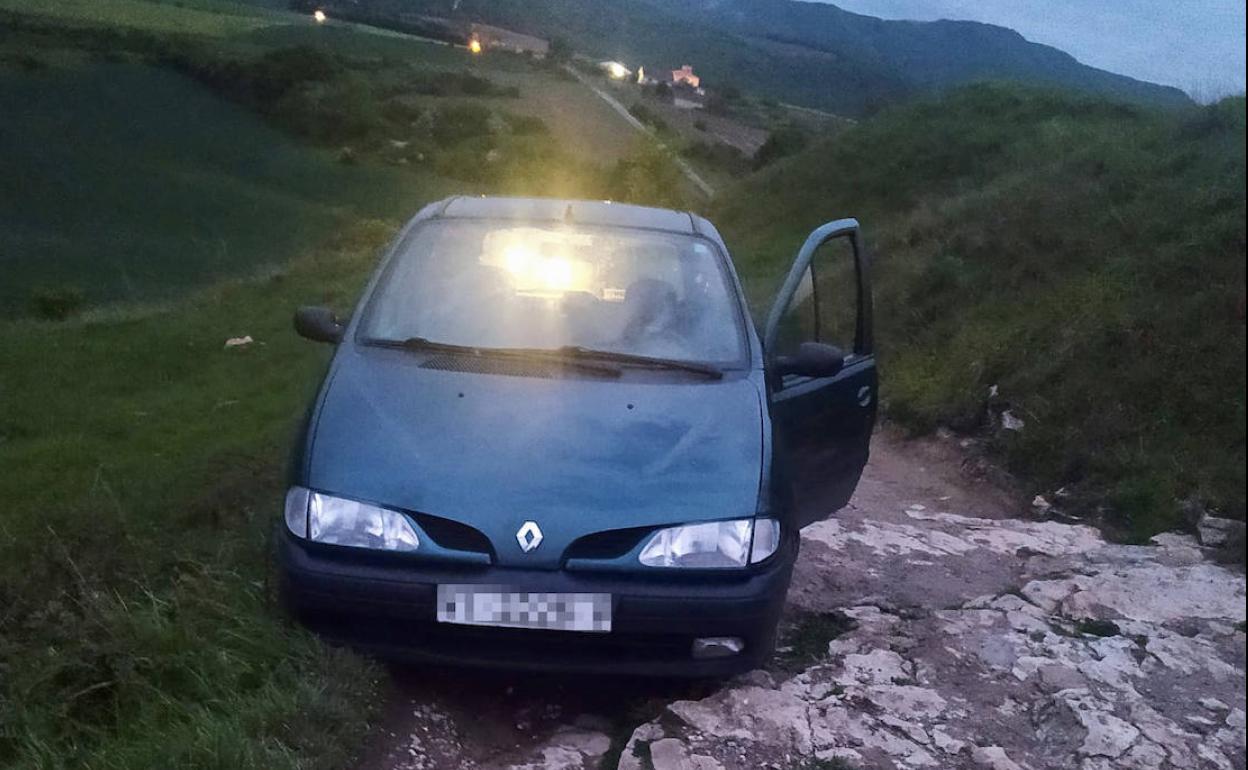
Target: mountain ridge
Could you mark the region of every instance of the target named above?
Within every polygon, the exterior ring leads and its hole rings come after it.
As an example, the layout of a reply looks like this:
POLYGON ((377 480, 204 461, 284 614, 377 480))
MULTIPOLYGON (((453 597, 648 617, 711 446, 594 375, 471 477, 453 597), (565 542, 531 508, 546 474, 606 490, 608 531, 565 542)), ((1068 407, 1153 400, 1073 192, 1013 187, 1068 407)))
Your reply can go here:
POLYGON ((1080 90, 1127 101, 1172 106, 1191 105, 1191 101, 1180 89, 1149 83, 1082 64, 1061 49, 1029 41, 1014 29, 971 21, 921 21, 887 20, 846 11, 835 4, 794 0, 450 0, 360 0, 374 8, 449 16, 491 23, 547 37, 563 36, 588 54, 642 63, 693 63, 709 85, 729 83, 784 101, 859 116, 912 96, 977 81, 1002 80, 1080 90))

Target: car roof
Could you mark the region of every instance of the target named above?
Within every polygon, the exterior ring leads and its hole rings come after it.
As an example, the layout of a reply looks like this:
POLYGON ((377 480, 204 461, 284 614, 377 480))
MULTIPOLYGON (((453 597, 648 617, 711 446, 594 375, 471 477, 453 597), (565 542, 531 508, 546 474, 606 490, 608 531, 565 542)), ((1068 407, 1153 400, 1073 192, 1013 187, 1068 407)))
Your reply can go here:
POLYGON ((701 233, 694 216, 686 212, 605 201, 540 198, 502 197, 473 197, 461 196, 448 199, 435 216, 442 218, 489 219, 564 222, 605 226, 642 228, 689 234, 701 233))

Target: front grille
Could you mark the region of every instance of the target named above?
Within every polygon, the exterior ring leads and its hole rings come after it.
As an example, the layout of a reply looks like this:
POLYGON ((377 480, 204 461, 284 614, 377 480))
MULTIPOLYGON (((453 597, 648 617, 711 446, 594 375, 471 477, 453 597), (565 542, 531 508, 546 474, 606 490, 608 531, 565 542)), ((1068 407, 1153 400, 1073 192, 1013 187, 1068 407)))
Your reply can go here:
POLYGON ((439 547, 454 550, 480 553, 488 555, 493 559, 494 553, 491 542, 486 535, 473 527, 452 520, 426 514, 418 514, 414 516, 421 528, 439 547))

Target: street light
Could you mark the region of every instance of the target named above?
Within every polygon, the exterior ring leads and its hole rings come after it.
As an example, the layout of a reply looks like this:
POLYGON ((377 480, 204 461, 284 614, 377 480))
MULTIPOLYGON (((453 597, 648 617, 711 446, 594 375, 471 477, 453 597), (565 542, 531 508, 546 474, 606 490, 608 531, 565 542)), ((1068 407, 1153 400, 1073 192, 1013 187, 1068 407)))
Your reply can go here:
POLYGON ((318 9, 313 12, 313 18, 317 24, 321 24, 325 23, 327 19, 327 16, 323 10, 318 9))

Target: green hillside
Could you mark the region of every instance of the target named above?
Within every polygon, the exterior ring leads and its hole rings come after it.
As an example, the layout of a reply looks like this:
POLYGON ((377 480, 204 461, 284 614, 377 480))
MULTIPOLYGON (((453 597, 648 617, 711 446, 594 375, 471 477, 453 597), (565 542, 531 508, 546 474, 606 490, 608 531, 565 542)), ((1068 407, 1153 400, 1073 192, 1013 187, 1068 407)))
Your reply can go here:
POLYGON ((876 310, 885 399, 890 416, 920 430, 946 424, 967 431, 990 430, 992 447, 1040 493, 1067 487, 1064 507, 1084 514, 1106 505, 1112 524, 1136 539, 1179 523, 1179 500, 1191 497, 1242 518, 1245 483, 1245 109, 1243 97, 1173 115, 1047 92, 978 85, 938 100, 895 109, 756 176, 720 199, 711 217, 721 225, 755 297, 767 297, 807 229, 826 219, 852 215, 863 220, 876 255, 876 310), (1008 408, 1027 423, 1021 432, 994 430, 988 415, 1008 408))
POLYGON ((5 171, 0 177, 0 261, 7 279, 0 283, 0 314, 25 313, 34 294, 71 288, 82 292, 87 303, 125 299, 164 299, 193 285, 277 264, 361 217, 396 218, 440 191, 436 179, 405 174, 389 167, 339 164, 330 152, 299 146, 247 110, 218 99, 192 81, 166 70, 135 64, 101 62, 32 72, 0 71, 0 103, 18 105, 0 124, 0 153, 5 171))

